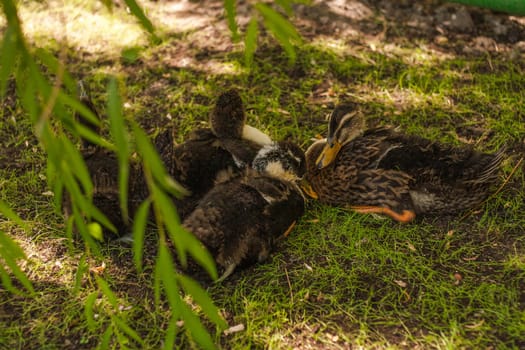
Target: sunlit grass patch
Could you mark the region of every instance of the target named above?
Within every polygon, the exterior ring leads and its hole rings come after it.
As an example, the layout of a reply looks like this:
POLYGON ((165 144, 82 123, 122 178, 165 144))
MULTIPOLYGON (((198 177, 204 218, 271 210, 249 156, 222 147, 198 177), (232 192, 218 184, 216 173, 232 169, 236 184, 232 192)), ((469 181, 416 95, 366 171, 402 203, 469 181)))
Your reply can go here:
POLYGON ((50 47, 56 50, 65 43, 74 48, 90 54, 102 54, 112 57, 117 57, 124 48, 146 45, 147 41, 147 35, 132 16, 124 14, 124 9, 115 6, 112 13, 100 2, 90 2, 70 0, 65 2, 59 1, 52 1, 43 3, 31 2, 21 2, 20 15, 25 35, 38 47, 50 47))

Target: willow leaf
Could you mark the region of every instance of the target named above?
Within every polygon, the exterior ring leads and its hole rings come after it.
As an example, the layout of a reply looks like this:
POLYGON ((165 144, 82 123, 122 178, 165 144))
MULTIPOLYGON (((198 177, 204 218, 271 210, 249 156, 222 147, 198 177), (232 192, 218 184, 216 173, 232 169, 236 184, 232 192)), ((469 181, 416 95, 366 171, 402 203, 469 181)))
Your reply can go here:
POLYGON ((250 21, 246 30, 245 41, 245 66, 250 67, 253 61, 253 57, 255 53, 257 46, 258 24, 256 19, 252 18, 250 21))
POLYGON ((183 288, 186 293, 191 295, 192 299, 201 306, 203 311, 211 321, 213 321, 216 325, 222 329, 226 329, 227 325, 226 321, 220 316, 219 310, 214 304, 212 300, 206 291, 196 282, 192 279, 186 276, 182 275, 178 275, 177 278, 180 284, 183 288))
POLYGON ((119 198, 121 211, 123 219, 127 222, 128 218, 128 194, 129 172, 129 146, 128 137, 121 108, 121 101, 116 81, 113 77, 109 82, 108 91, 108 112, 110 123, 110 131, 116 145, 119 167, 119 198))
POLYGON ((135 214, 133 222, 132 232, 133 236, 133 257, 136 267, 139 272, 142 272, 142 263, 144 244, 144 237, 151 201, 152 200, 147 199, 141 203, 135 214))
POLYGON ((232 34, 232 40, 236 43, 239 39, 238 26, 236 20, 236 7, 235 0, 224 0, 224 7, 225 9, 228 26, 232 34))

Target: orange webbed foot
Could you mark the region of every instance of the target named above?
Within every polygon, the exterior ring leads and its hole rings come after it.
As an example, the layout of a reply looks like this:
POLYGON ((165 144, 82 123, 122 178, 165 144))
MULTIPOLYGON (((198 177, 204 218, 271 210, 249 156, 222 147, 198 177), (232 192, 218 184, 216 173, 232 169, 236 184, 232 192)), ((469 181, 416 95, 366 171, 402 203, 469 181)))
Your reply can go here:
POLYGON ((350 206, 349 208, 359 213, 367 214, 368 213, 374 213, 379 214, 386 215, 399 222, 403 223, 407 223, 413 220, 416 216, 414 211, 410 210, 403 210, 401 214, 396 212, 389 208, 384 207, 370 206, 350 206))
POLYGON ((284 233, 283 236, 286 237, 289 235, 295 226, 296 225, 296 221, 294 221, 288 228, 284 233))

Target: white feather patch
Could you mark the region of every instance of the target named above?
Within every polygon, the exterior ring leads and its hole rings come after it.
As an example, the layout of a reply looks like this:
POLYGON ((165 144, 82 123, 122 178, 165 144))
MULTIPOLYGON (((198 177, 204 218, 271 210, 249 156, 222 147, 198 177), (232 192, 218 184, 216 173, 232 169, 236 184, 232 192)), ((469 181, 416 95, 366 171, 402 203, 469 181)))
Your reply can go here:
POLYGON ((254 127, 248 125, 244 125, 242 134, 242 138, 256 143, 262 146, 267 145, 272 143, 272 141, 270 137, 258 129, 254 127))

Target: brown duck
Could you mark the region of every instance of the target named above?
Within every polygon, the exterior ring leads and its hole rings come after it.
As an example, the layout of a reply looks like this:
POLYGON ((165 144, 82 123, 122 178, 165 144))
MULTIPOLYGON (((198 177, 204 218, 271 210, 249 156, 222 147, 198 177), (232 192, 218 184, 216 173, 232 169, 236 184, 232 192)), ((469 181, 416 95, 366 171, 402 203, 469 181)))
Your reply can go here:
POLYGON ((237 268, 264 261, 269 255, 277 238, 290 232, 296 221, 304 213, 304 200, 301 190, 296 183, 305 171, 304 153, 298 146, 289 142, 280 142, 265 146, 258 153, 254 160, 251 168, 247 168, 242 174, 224 179, 206 194, 195 209, 184 221, 183 226, 191 232, 203 243, 213 256, 222 275, 220 280, 225 279, 237 268))
POLYGON ((448 214, 468 210, 480 205, 488 196, 492 187, 498 180, 498 172, 504 156, 503 148, 494 154, 483 153, 467 147, 455 147, 438 143, 416 136, 405 135, 387 127, 366 128, 364 117, 358 113, 349 105, 338 105, 329 118, 328 138, 314 142, 306 152, 307 172, 303 188, 308 194, 326 204, 347 207, 361 213, 374 213, 386 215, 400 222, 409 222, 420 214, 448 214))
POLYGON ((183 218, 194 208, 200 198, 208 192, 221 177, 239 173, 249 166, 261 147, 272 142, 270 138, 260 131, 245 124, 246 116, 242 100, 238 92, 232 89, 223 93, 219 96, 209 119, 210 128, 197 129, 190 133, 184 143, 177 145, 169 152, 164 152, 164 157, 169 158, 173 165, 169 172, 176 181, 189 190, 192 194, 184 200, 186 205, 179 207, 179 215, 183 218))

